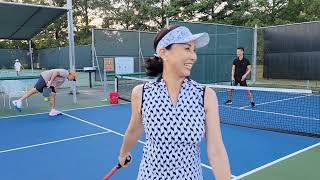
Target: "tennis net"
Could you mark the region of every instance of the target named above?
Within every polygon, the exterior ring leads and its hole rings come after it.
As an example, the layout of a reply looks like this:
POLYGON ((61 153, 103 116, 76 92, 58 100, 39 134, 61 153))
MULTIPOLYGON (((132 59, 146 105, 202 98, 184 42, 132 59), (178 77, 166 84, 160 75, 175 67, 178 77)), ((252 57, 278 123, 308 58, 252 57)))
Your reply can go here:
MULTIPOLYGON (((317 137, 320 137, 320 95, 310 90, 274 88, 250 87, 228 86, 222 85, 204 84, 204 85, 213 89, 217 94, 219 105, 219 110, 221 123, 234 125, 253 128, 294 134, 317 137), (248 92, 252 94, 254 102, 254 106, 253 108, 250 100, 248 92), (226 103, 228 99, 232 100, 232 103, 226 103), (233 96, 229 96, 232 92, 233 96)), ((154 79, 129 77, 123 76, 117 76, 115 81, 116 89, 120 96, 119 98, 130 102, 130 99, 132 88, 139 84, 147 83, 146 82, 155 80, 154 79)))

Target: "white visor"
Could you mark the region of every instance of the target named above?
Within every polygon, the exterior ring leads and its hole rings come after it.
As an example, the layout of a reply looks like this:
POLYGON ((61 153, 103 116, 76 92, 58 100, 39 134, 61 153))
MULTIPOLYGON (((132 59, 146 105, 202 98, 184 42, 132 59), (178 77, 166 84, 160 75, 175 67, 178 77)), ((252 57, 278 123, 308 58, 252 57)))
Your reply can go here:
POLYGON ((190 30, 186 27, 182 26, 180 26, 167 33, 159 42, 156 49, 156 53, 155 56, 159 57, 159 52, 161 48, 164 48, 172 44, 184 43, 188 43, 194 41, 196 46, 196 48, 200 48, 206 46, 209 42, 210 39, 208 33, 206 33, 192 34, 190 30))

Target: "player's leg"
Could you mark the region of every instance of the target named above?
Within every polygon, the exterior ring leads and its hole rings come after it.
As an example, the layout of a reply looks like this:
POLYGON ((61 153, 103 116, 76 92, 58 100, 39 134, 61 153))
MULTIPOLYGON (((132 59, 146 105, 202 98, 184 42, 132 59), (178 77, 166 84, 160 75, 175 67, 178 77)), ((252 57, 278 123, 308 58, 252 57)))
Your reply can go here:
POLYGON ((49 102, 51 110, 50 111, 49 115, 51 116, 55 116, 61 114, 61 112, 56 110, 55 109, 55 103, 56 91, 54 87, 50 87, 52 90, 51 96, 49 98, 49 102))
MULTIPOLYGON (((249 98, 251 107, 254 107, 255 106, 254 99, 252 91, 248 90, 246 91, 248 98, 249 98)), ((248 86, 246 80, 240 82, 240 86, 246 86, 247 87, 248 86)))
POLYGON ((19 100, 22 101, 26 99, 27 98, 28 98, 34 94, 39 92, 35 87, 31 89, 24 94, 19 100))
POLYGON ((234 92, 234 91, 235 90, 231 89, 226 90, 228 91, 228 98, 226 102, 224 103, 227 105, 231 105, 232 103, 232 99, 234 92))
POLYGON ((43 92, 43 88, 46 87, 46 83, 42 76, 40 76, 40 77, 34 87, 35 88, 33 88, 27 92, 24 96, 23 96, 18 100, 22 100, 21 101, 29 97, 38 92, 42 93, 43 92))
POLYGON ((49 102, 51 110, 54 110, 55 108, 55 99, 56 93, 52 92, 50 97, 49 98, 49 102))
POLYGON ((42 77, 41 75, 34 87, 25 93, 22 97, 17 100, 12 101, 13 105, 20 111, 21 111, 22 105, 22 101, 36 93, 44 91, 43 90, 43 89, 46 85, 45 81, 42 77))
MULTIPOLYGON (((234 93, 234 89, 228 89, 228 98, 226 102, 224 103, 227 105, 231 105, 232 103, 232 98, 234 93)), ((239 82, 237 79, 233 82, 232 83, 233 86, 237 86, 239 83, 239 82)))
POLYGON ((21 111, 22 107, 22 101, 25 99, 38 92, 36 88, 33 88, 31 89, 24 94, 21 98, 17 100, 13 100, 12 103, 18 111, 21 111))

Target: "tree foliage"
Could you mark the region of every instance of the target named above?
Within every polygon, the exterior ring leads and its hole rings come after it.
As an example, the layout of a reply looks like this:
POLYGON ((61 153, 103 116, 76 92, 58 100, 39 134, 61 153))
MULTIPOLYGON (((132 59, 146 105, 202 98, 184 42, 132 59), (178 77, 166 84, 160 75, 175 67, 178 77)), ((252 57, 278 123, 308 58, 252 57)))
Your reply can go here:
MULTIPOLYGON (((73 0, 75 35, 75 41, 76 45, 85 44, 90 44, 91 38, 91 28, 96 27, 131 30, 157 31, 165 26, 167 18, 186 21, 194 21, 220 23, 247 26, 267 26, 281 24, 303 22, 320 20, 320 12, 318 9, 320 6, 320 0, 73 0), (98 21, 102 22, 97 24, 98 21)), ((64 46, 68 45, 67 21, 66 14, 32 39, 34 47, 38 49, 44 48, 64 46)), ((48 5, 62 7, 66 7, 66 0, 6 0, 12 2, 48 5)), ((0 48, 28 48, 27 42, 17 41, 2 40, 0 43, 0 48)))

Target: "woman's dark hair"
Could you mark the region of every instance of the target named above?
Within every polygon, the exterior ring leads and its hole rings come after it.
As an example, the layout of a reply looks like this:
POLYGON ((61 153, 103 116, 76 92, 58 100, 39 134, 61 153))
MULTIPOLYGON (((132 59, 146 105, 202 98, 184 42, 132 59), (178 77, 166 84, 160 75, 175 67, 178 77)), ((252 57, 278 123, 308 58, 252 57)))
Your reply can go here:
MULTIPOLYGON (((163 72, 163 60, 159 57, 153 56, 155 57, 146 58, 145 61, 145 67, 147 76, 153 76, 153 77, 157 76, 163 72)), ((154 43, 154 50, 156 51, 157 46, 160 40, 168 33, 179 26, 177 25, 172 25, 168 27, 163 29, 155 36, 154 43)), ((168 45, 170 46, 165 47, 166 49, 170 49, 172 45, 168 45)))

